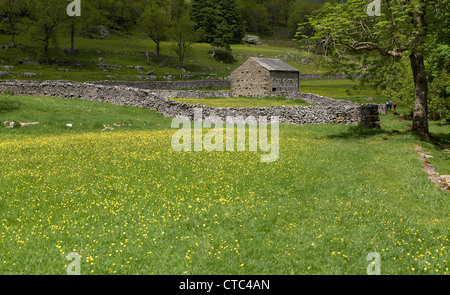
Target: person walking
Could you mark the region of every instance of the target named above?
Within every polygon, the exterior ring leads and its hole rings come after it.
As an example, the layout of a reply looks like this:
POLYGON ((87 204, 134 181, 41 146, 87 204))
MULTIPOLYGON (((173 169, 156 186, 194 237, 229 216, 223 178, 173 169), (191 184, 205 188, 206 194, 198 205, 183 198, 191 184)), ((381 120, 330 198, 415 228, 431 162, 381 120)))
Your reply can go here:
POLYGON ((394 110, 396 110, 397 105, 394 101, 393 106, 394 110))

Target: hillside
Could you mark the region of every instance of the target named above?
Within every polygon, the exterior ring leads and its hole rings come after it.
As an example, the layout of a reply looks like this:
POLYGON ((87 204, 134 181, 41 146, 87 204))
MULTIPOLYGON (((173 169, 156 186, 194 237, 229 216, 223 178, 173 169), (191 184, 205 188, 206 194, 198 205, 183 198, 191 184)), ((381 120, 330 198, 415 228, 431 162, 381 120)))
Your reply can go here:
MULTIPOLYGON (((155 45, 152 41, 138 36, 131 39, 116 35, 107 39, 97 40, 82 38, 76 38, 77 52, 73 55, 66 53, 71 41, 67 38, 61 38, 62 52, 55 51, 54 63, 47 65, 40 62, 29 48, 17 49, 11 48, 0 50, 0 70, 3 74, 0 79, 51 80, 93 81, 108 80, 137 81, 155 80, 192 79, 224 79, 250 56, 263 56, 269 58, 281 58, 304 73, 314 73, 320 71, 320 66, 312 56, 294 47, 283 46, 283 41, 272 42, 269 40, 261 45, 232 45, 231 55, 219 49, 216 58, 209 58, 211 49, 209 45, 200 43, 194 44, 191 53, 185 63, 183 71, 180 69, 176 56, 173 50, 173 42, 162 42, 161 47, 161 62, 157 62, 154 56, 155 45), (146 51, 150 53, 150 62, 147 66, 146 51)), ((8 36, 0 35, 0 44, 7 44, 8 36)))

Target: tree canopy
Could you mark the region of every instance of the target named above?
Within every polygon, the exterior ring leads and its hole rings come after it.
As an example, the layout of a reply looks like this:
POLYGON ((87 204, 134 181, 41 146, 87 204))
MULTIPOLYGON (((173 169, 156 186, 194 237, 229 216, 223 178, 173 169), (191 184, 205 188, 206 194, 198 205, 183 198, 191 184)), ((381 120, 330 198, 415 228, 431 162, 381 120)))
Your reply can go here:
POLYGON ((241 42, 243 35, 243 29, 236 1, 234 0, 192 0, 191 18, 195 24, 194 28, 199 33, 200 41, 206 42, 212 46, 213 52, 211 56, 214 57, 216 47, 222 47, 228 50, 230 49, 230 44, 241 42))
MULTIPOLYGON (((374 81, 391 81, 382 85, 388 89, 390 84, 395 85, 392 75, 398 74, 398 69, 406 66, 404 59, 408 59, 410 78, 414 86, 413 91, 414 101, 412 130, 428 135, 428 106, 430 83, 431 79, 427 75, 426 62, 432 56, 432 52, 441 41, 435 37, 442 34, 442 24, 448 22, 448 0, 428 0, 384 1, 381 6, 381 14, 377 16, 370 16, 367 10, 368 2, 364 0, 350 0, 344 3, 328 3, 315 13, 303 27, 307 25, 313 27, 314 35, 310 37, 304 35, 300 28, 297 39, 306 38, 309 45, 326 55, 334 71, 344 71, 350 74, 360 73, 374 81)), ((404 81, 403 87, 408 87, 408 81, 404 81)))

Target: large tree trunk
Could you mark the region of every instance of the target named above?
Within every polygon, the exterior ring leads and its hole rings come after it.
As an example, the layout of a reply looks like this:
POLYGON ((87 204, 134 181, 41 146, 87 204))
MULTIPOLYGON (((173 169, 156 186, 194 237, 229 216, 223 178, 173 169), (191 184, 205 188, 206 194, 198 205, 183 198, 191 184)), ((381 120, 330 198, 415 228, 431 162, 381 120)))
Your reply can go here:
POLYGON ((423 49, 424 44, 427 33, 427 24, 425 18, 425 7, 422 5, 418 5, 412 13, 413 19, 413 23, 416 29, 416 35, 412 42, 414 49, 410 54, 411 66, 413 74, 415 87, 415 101, 413 113, 413 123, 412 130, 417 131, 428 137, 430 136, 428 122, 428 84, 424 62, 423 49))
POLYGON ((413 123, 412 130, 420 132, 424 135, 429 136, 428 117, 428 83, 426 75, 424 61, 424 57, 420 54, 412 52, 410 56, 412 72, 413 72, 415 88, 415 99, 413 115, 413 123))

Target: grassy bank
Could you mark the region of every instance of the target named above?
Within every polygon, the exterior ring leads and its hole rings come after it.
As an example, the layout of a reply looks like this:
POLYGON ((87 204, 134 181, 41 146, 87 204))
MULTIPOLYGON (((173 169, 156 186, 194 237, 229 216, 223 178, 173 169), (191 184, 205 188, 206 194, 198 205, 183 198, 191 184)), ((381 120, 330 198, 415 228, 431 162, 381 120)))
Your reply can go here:
POLYGON ((234 98, 207 98, 203 99, 181 98, 172 99, 180 102, 192 104, 199 104, 208 106, 213 107, 222 107, 243 108, 281 106, 311 106, 311 105, 302 100, 289 100, 284 97, 265 97, 261 98, 239 97, 234 98))

